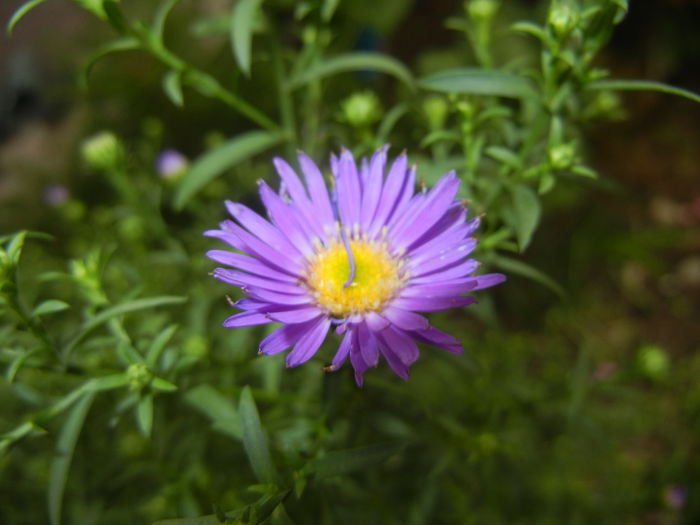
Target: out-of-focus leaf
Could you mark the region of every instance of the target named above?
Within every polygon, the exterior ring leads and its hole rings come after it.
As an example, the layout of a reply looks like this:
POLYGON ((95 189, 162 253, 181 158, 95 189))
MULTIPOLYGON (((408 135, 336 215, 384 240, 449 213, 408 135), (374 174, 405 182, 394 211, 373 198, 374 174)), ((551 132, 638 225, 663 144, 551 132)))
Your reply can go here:
POLYGON ((225 171, 238 163, 251 157, 281 142, 283 138, 282 134, 263 131, 252 131, 240 135, 230 140, 210 151, 205 153, 194 162, 188 172, 181 180, 175 193, 174 200, 174 207, 179 210, 206 184, 225 171))
POLYGON ((212 421, 214 429, 237 439, 242 439, 242 431, 240 418, 238 412, 235 407, 228 398, 209 385, 204 384, 194 388, 185 394, 185 401, 212 421))
POLYGON ((144 436, 150 437, 153 423, 154 399, 152 394, 148 394, 141 398, 137 406, 136 413, 138 425, 144 436))
POLYGON ((320 478, 346 474, 351 472, 368 468, 374 468, 400 449, 394 444, 378 444, 362 448, 330 452, 322 457, 310 461, 304 468, 305 473, 310 474, 314 474, 320 478))
POLYGON ((33 432, 39 434, 45 434, 45 430, 39 427, 32 422, 25 422, 11 431, 4 433, 0 435, 0 456, 4 455, 7 450, 16 442, 27 436, 33 432))
POLYGON ((377 131, 376 140, 379 144, 385 143, 390 133, 398 121, 408 112, 408 108, 406 104, 398 104, 389 111, 386 114, 379 126, 377 131))
POLYGON ((262 427, 258 412, 250 387, 246 386, 241 393, 239 404, 239 410, 242 429, 243 443, 252 468, 260 483, 279 484, 279 476, 273 463, 269 448, 267 437, 262 427))
POLYGON ((180 72, 172 70, 164 75, 163 80, 163 89, 170 100, 175 106, 180 107, 184 106, 184 99, 182 89, 180 72))
POLYGON ((136 311, 146 309, 167 305, 183 303, 187 300, 185 297, 173 296, 155 296, 157 297, 143 298, 127 302, 105 309, 89 320, 79 329, 78 333, 67 345, 64 351, 67 354, 92 330, 109 320, 115 317, 136 311))
POLYGON ((164 392, 172 392, 178 390, 178 386, 168 381, 158 377, 154 377, 151 383, 151 387, 155 390, 158 390, 164 392))
POLYGON ((262 0, 238 0, 234 4, 231 14, 230 39, 233 54, 240 69, 246 76, 250 76, 251 60, 251 52, 254 22, 262 0))
POLYGON ((454 142, 459 143, 461 139, 458 133, 449 130, 443 129, 439 129, 431 132, 423 138, 420 144, 420 147, 423 148, 427 147, 437 142, 443 141, 454 142))
POLYGON ((165 25, 168 15, 179 0, 163 0, 160 4, 156 11, 151 27, 151 31, 152 35, 158 43, 162 45, 165 25))
POLYGON ((94 399, 94 393, 87 393, 79 400, 71 410, 59 434, 54 458, 51 464, 49 472, 48 503, 50 521, 52 525, 60 525, 63 496, 66 482, 76 443, 84 423, 85 418, 94 399))
POLYGON ((311 81, 342 72, 355 71, 377 71, 391 75, 410 87, 414 88, 414 80, 409 70, 399 61, 390 56, 379 53, 367 52, 356 52, 336 56, 323 61, 292 78, 287 86, 291 89, 302 87, 311 81))
POLYGON ((94 378, 85 384, 85 390, 90 391, 102 391, 115 389, 125 387, 129 384, 129 379, 126 373, 117 373, 97 378, 94 378))
POLYGON ((485 153, 494 159, 499 161, 514 170, 518 170, 522 169, 522 161, 521 157, 511 150, 500 146, 491 146, 485 149, 485 153))
POLYGON ((530 187, 520 184, 510 188, 512 199, 515 222, 512 226, 516 233, 519 247, 521 252, 529 245, 533 233, 539 222, 541 211, 540 201, 536 193, 530 187))
POLYGON ((525 77, 519 76, 501 71, 476 68, 458 68, 435 73, 422 78, 418 83, 420 87, 429 90, 441 92, 499 96, 514 98, 522 98, 534 96, 535 93, 531 85, 525 77))
POLYGON ((159 333, 154 339, 146 352, 146 357, 145 362, 149 368, 155 368, 159 358, 168 342, 177 330, 179 326, 175 325, 170 325, 159 333))
POLYGON ((155 522, 151 525, 220 525, 221 523, 218 518, 214 515, 208 515, 206 516, 197 517, 191 518, 171 519, 161 520, 155 522))
POLYGON ((70 305, 66 302, 54 299, 50 299, 41 303, 34 308, 31 315, 33 317, 39 316, 47 314, 59 312, 69 308, 70 305))
POLYGON ((700 94, 685 89, 654 81, 638 80, 626 80, 604 79, 592 82, 587 85, 587 89, 604 90, 642 91, 654 91, 679 96, 700 103, 700 94))
POLYGON ((7 33, 11 35, 16 24, 30 11, 41 4, 46 2, 48 0, 31 0, 26 2, 16 9, 12 15, 6 27, 7 33))
POLYGON ((546 41, 546 33, 542 27, 534 23, 527 21, 520 21, 511 25, 510 29, 513 31, 518 32, 529 34, 535 37, 543 42, 546 41))
POLYGON ((42 348, 37 348, 32 350, 24 352, 19 355, 12 361, 7 369, 5 376, 8 383, 12 383, 17 373, 21 368, 26 361, 28 359, 32 356, 37 354, 37 353, 41 352, 42 348))
POLYGON ((6 252, 8 256, 12 263, 17 264, 21 255, 22 250, 27 236, 28 231, 21 231, 16 234, 12 238, 8 244, 6 252))
POLYGON ((127 31, 127 22, 117 0, 102 0, 102 8, 107 20, 114 29, 121 34, 125 34, 127 31))
POLYGON ((140 42, 134 37, 124 37, 109 42, 102 46, 98 47, 96 51, 90 56, 81 69, 80 78, 81 85, 86 86, 88 77, 95 63, 103 57, 112 53, 139 49, 141 46, 140 42))
POLYGON ((493 265, 507 273, 511 273, 525 277, 541 284, 553 291, 562 298, 566 297, 565 291, 558 283, 541 271, 524 262, 500 255, 497 255, 490 258, 489 260, 493 265))

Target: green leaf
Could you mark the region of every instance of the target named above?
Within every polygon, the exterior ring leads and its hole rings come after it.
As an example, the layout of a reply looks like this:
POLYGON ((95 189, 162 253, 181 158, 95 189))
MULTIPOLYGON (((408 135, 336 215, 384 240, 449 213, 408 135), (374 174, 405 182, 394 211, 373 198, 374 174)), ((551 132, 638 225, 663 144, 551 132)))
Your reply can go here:
POLYGON ((83 87, 87 86, 87 80, 92 69, 95 63, 103 57, 112 53, 138 49, 141 47, 141 43, 135 37, 125 37, 111 41, 102 46, 98 47, 96 51, 92 54, 84 64, 80 73, 80 82, 83 87))
POLYGON ((291 79, 287 87, 293 89, 301 87, 314 80, 339 73, 351 71, 377 71, 391 75, 401 81, 412 89, 414 88, 414 80, 409 70, 399 61, 387 55, 381 53, 365 52, 356 52, 339 55, 323 61, 302 72, 291 79))
POLYGON ((587 89, 602 90, 642 91, 654 91, 679 96, 700 103, 700 94, 685 89, 654 81, 638 80, 624 80, 606 79, 592 82, 587 85, 587 89))
POLYGON ((33 432, 39 434, 43 434, 46 432, 32 422, 25 422, 14 429, 0 435, 0 456, 4 455, 13 444, 27 436, 33 432))
POLYGON ((163 37, 166 21, 169 14, 179 0, 163 0, 157 8, 151 27, 151 35, 159 45, 163 45, 163 37))
POLYGON ((396 124, 404 115, 408 113, 408 106, 402 103, 397 105, 387 112, 378 128, 376 136, 376 142, 383 145, 387 140, 389 134, 393 129, 396 124))
POLYGON ((496 70, 489 70, 477 68, 457 68, 459 69, 446 70, 427 76, 419 80, 418 85, 424 89, 441 92, 498 96, 514 98, 533 97, 535 93, 529 81, 524 77, 496 70))
POLYGON ((444 141, 449 142, 459 143, 461 139, 460 135, 456 132, 445 129, 439 129, 431 132, 423 138, 420 144, 420 148, 424 148, 436 143, 444 141))
POLYGON ((153 523, 152 525, 220 525, 221 523, 218 518, 214 515, 208 515, 204 516, 191 518, 171 519, 161 520, 153 523))
POLYGON ((242 430, 240 418, 235 406, 231 403, 230 399, 219 392, 210 385, 205 384, 194 388, 185 394, 185 400, 188 404, 211 420, 213 424, 213 428, 218 431, 239 440, 242 439, 242 430))
POLYGON ((540 201, 536 193, 529 187, 525 185, 516 185, 510 188, 513 206, 514 216, 515 221, 512 226, 516 233, 519 247, 522 253, 529 244, 532 236, 539 222, 541 211, 540 201))
POLYGON ((177 330, 179 326, 175 325, 170 325, 159 333, 154 339, 146 352, 146 357, 145 362, 149 368, 155 368, 159 358, 169 341, 177 330))
POLYGON ((283 140, 283 135, 265 131, 252 131, 240 135, 205 153, 196 160, 186 174, 180 181, 174 196, 174 207, 179 210, 206 184, 231 167, 275 145, 283 140))
POLYGON ((527 21, 520 21, 511 25, 510 29, 513 31, 518 32, 529 34, 533 36, 542 42, 546 42, 547 38, 544 28, 534 23, 527 21))
POLYGON ((47 314, 59 312, 64 310, 70 307, 70 305, 63 301, 54 299, 50 299, 41 303, 35 307, 31 314, 31 317, 35 317, 47 314))
POLYGON ((175 106, 180 107, 184 106, 184 99, 182 90, 181 77, 180 72, 172 70, 167 72, 163 78, 163 89, 170 100, 175 106))
POLYGON ((59 434, 54 458, 51 464, 49 472, 48 503, 50 521, 52 525, 60 525, 63 495, 65 490, 65 486, 76 443, 82 428, 86 416, 94 399, 94 393, 87 393, 73 406, 59 434))
POLYGON ((268 440, 262 427, 258 412, 250 387, 246 385, 241 394, 239 404, 239 410, 242 428, 242 435, 244 447, 253 470, 257 478, 262 483, 279 484, 279 476, 272 461, 268 444, 268 440))
POLYGON ((117 0, 102 0, 102 8, 107 20, 114 29, 121 34, 125 34, 128 29, 128 25, 119 5, 117 0))
POLYGON ((154 377, 151 383, 151 387, 155 390, 166 392, 172 392, 178 390, 178 386, 166 380, 159 377, 154 377))
POLYGON ((369 468, 373 469, 399 450, 395 444, 377 444, 361 448, 330 452, 323 456, 309 462, 304 468, 304 472, 308 474, 314 474, 320 478, 341 475, 351 472, 369 468))
POLYGON ((150 437, 152 429, 153 421, 154 403, 154 398, 152 394, 148 394, 140 399, 136 410, 137 422, 140 429, 144 436, 150 437))
POLYGON ((564 289, 555 281, 541 271, 528 264, 521 261, 500 255, 496 255, 488 259, 492 264, 503 271, 521 276, 532 280, 550 289, 562 298, 567 297, 564 289))
POLYGON ((491 146, 486 148, 485 153, 491 157, 512 169, 517 171, 522 169, 522 161, 521 157, 511 150, 500 146, 491 146))
POLYGON ((12 383, 16 375, 28 358, 41 352, 44 348, 37 348, 32 350, 24 352, 15 358, 9 365, 5 375, 6 379, 8 383, 12 383))
POLYGON ((126 387, 129 383, 129 379, 126 373, 118 373, 92 379, 85 384, 85 390, 93 392, 111 390, 126 387))
POLYGON ((179 304, 188 300, 184 297, 174 296, 155 296, 157 297, 144 298, 131 301, 124 303, 105 309, 83 324, 74 337, 66 346, 64 350, 66 355, 91 331, 107 321, 115 317, 136 311, 174 304, 179 304))
POLYGON ((28 231, 20 231, 12 237, 8 244, 6 252, 12 263, 16 265, 19 261, 24 245, 27 235, 28 231))
POLYGON ((233 54, 238 65, 241 70, 246 76, 250 76, 251 62, 251 51, 254 21, 261 4, 263 0, 238 0, 234 4, 231 14, 230 39, 233 54))
POLYGON ((30 11, 36 7, 47 1, 48 0, 31 0, 26 2, 16 9, 12 15, 6 27, 6 30, 9 35, 11 35, 16 24, 30 11))

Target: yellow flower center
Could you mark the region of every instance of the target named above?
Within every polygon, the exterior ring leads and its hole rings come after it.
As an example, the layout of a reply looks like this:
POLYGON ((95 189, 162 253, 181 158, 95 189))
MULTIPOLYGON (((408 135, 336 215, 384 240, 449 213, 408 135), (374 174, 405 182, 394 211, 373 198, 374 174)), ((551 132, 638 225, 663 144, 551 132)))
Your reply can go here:
POLYGON ((390 255, 385 244, 363 240, 353 239, 349 242, 355 264, 355 276, 349 286, 344 287, 350 276, 350 262, 344 244, 335 241, 328 247, 324 247, 311 259, 307 268, 306 283, 321 308, 331 315, 341 317, 373 311, 381 311, 387 301, 393 297, 403 284, 406 277, 402 269, 402 262, 390 255))

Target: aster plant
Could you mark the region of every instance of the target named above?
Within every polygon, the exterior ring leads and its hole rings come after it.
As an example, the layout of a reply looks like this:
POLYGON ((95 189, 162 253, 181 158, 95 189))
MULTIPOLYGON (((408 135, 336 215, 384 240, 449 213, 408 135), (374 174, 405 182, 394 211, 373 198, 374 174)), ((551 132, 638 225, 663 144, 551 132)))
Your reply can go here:
POLYGON ((430 191, 415 192, 416 167, 409 167, 405 152, 397 157, 387 171, 387 146, 361 161, 359 169, 351 152, 343 149, 339 157, 331 155, 331 188, 329 192, 320 169, 304 152, 298 156, 304 183, 290 165, 280 158, 273 159, 281 181, 278 193, 261 180, 258 191, 268 214, 269 221, 242 204, 226 201, 226 206, 233 219, 222 222, 219 229, 204 232, 225 242, 238 251, 212 250, 206 254, 216 262, 233 268, 216 268, 212 274, 217 279, 241 288, 247 297, 231 304, 242 311, 223 322, 229 329, 277 322, 283 325, 260 342, 259 353, 270 356, 292 348, 285 359, 288 367, 300 365, 315 355, 332 328, 343 338, 327 371, 337 371, 349 357, 359 386, 367 369, 378 365, 380 354, 399 377, 409 379, 409 366, 419 358, 418 341, 454 353, 464 352, 460 340, 431 326, 422 314, 467 306, 475 302, 474 297, 463 294, 496 285, 506 280, 503 274, 472 275, 480 264, 470 256, 477 242, 472 236, 479 224, 479 218, 468 220, 466 207, 456 198, 460 182, 454 172, 446 173, 430 191))

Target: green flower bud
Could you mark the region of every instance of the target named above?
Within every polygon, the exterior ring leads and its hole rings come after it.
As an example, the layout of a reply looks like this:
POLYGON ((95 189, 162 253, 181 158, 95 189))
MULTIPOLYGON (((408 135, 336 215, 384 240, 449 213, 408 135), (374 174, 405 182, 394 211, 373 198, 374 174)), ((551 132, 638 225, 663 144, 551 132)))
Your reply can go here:
POLYGON ((571 167, 575 160, 576 152, 575 146, 571 143, 566 143, 564 144, 560 144, 551 148, 548 153, 549 162, 552 168, 556 170, 565 170, 571 167))
POLYGON ((130 390, 141 390, 149 384, 153 378, 153 375, 145 363, 132 363, 127 370, 127 375, 129 382, 130 390))
POLYGON ((656 380, 663 378, 668 372, 670 364, 668 354, 661 347, 654 345, 644 345, 639 349, 637 357, 637 363, 642 374, 651 379, 656 380))
POLYGON ((478 20, 488 20, 494 16, 499 7, 499 2, 495 0, 472 0, 465 3, 465 8, 471 19, 478 20))
POLYGON ((382 110, 380 102, 376 95, 372 92, 368 91, 354 93, 344 100, 341 105, 341 119, 354 127, 362 127, 367 126, 376 122, 381 118, 382 110))
POLYGON ((577 23, 578 14, 570 4, 566 3, 562 3, 553 6, 549 12, 548 21, 549 24, 557 35, 565 35, 575 27, 577 23))
POLYGON ((448 114, 448 105, 443 96, 435 95, 431 95, 426 98, 423 103, 423 110, 427 118, 429 128, 433 130, 441 129, 444 125, 448 114))
POLYGON ((123 152, 122 146, 119 140, 114 133, 107 131, 103 131, 85 140, 82 144, 81 150, 83 158, 88 165, 95 169, 104 170, 115 168, 121 159, 123 152))

